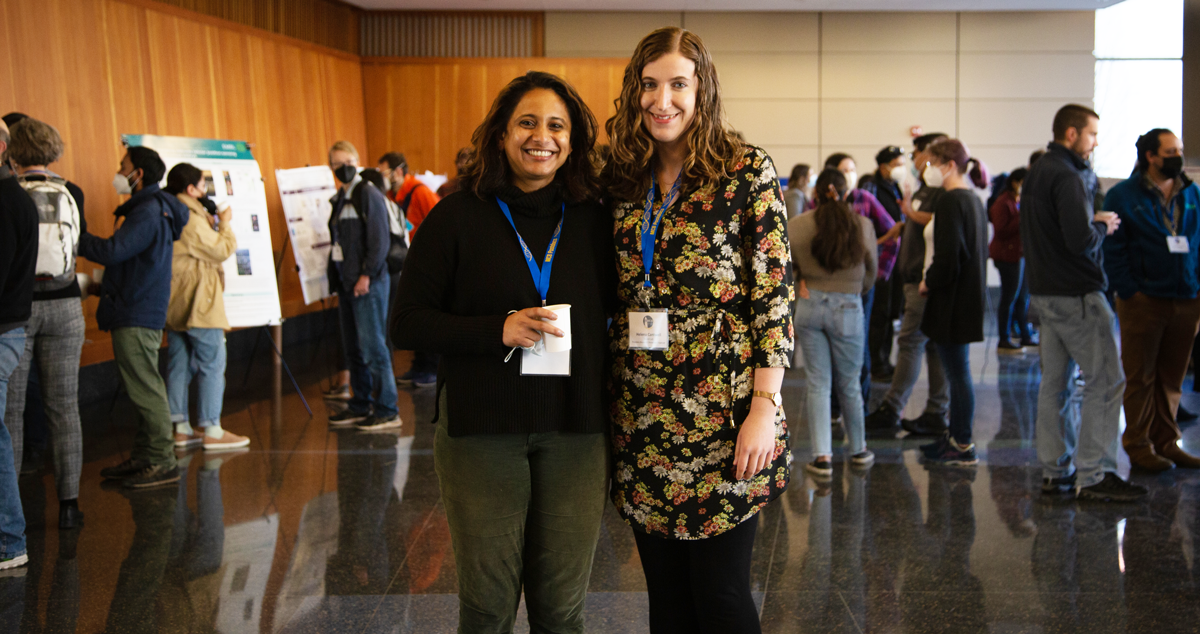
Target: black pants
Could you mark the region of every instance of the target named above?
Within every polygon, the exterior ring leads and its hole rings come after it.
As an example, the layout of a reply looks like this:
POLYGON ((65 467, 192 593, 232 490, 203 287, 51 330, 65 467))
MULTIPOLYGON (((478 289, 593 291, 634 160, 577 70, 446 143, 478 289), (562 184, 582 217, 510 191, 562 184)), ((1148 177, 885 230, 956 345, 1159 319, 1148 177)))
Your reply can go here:
POLYGON ((892 278, 884 282, 877 281, 874 290, 874 302, 870 315, 868 337, 868 344, 872 367, 884 370, 891 367, 891 358, 895 336, 894 320, 900 316, 904 300, 903 284, 898 273, 893 272, 892 278))
POLYGON ((733 529, 715 537, 692 541, 669 539, 634 531, 637 545, 647 583, 650 613, 650 630, 652 634, 761 634, 758 612, 750 589, 750 568, 752 551, 758 520, 757 514, 733 529))
POLYGON ((1027 312, 1030 300, 1027 280, 1024 275, 1024 258, 1016 262, 993 261, 1001 277, 1001 296, 997 311, 997 323, 999 339, 1003 341, 1011 340, 1013 323, 1018 327, 1022 340, 1029 339, 1030 333, 1027 312))

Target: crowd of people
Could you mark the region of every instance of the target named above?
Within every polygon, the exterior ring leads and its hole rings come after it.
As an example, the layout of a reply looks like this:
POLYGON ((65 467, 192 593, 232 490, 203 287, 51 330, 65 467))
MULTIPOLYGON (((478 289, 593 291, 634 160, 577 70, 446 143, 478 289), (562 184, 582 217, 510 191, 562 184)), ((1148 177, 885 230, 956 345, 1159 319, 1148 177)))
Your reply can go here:
MULTIPOLYGON (((345 373, 326 397, 347 401, 328 423, 371 431, 400 427, 396 385, 436 386, 435 464, 458 569, 461 632, 508 631, 522 595, 538 631, 583 631, 584 598, 606 498, 633 530, 648 585, 651 631, 760 632, 749 580, 758 513, 789 486, 792 452, 780 391, 799 339, 808 393, 801 413, 812 442, 806 473, 819 482, 833 474, 835 427, 843 427, 851 469, 871 469, 870 438, 929 437, 919 454, 930 467, 970 468, 977 464, 970 345, 984 340, 989 256, 1000 272, 997 354, 1038 353, 1043 371, 1035 432, 1044 493, 1101 501, 1134 501, 1148 492, 1116 474, 1120 445, 1137 469, 1200 468, 1200 459, 1179 447, 1179 400, 1200 318, 1200 190, 1182 171, 1182 143, 1172 131, 1155 128, 1138 140, 1134 174, 1103 195, 1088 160, 1097 143, 1100 116, 1082 105, 1066 104, 1050 123, 1053 141, 1021 168, 994 180, 963 140, 934 132, 875 154, 876 171, 859 178, 855 158, 836 152, 817 170, 797 164, 783 190, 768 153, 746 142, 725 123, 715 65, 699 36, 675 27, 653 31, 638 44, 626 69, 604 147, 596 147, 599 123, 570 83, 532 70, 506 85, 456 161, 458 174, 437 194, 414 177, 403 154, 391 151, 366 170, 354 145, 338 140, 327 153, 339 189, 331 202, 329 280, 338 302, 345 373), (925 362, 929 393, 921 416, 901 420, 925 362), (392 363, 394 348, 414 351, 412 367, 397 378, 392 363), (889 384, 876 409, 869 410, 871 379, 889 384)), ((62 530, 83 524, 77 504, 81 452, 76 379, 84 328, 80 297, 99 294, 98 326, 112 333, 113 356, 140 420, 130 457, 100 474, 135 489, 178 481, 176 449, 231 450, 250 441, 220 427, 226 352, 221 263, 237 248, 229 208, 207 200, 201 170, 183 162, 169 171, 151 148, 128 147, 115 177, 120 225, 108 239, 88 232, 80 188, 49 170, 64 146, 52 125, 26 117, 0 132, 6 166, 0 186, 0 397, 7 398, 0 440, 0 569, 25 562, 18 489, 26 383, 37 367, 53 446, 62 530), (75 275, 75 254, 106 267, 98 280, 75 275), (169 342, 166 380, 156 368, 164 328, 169 342), (197 417, 190 417, 188 387, 198 382, 197 417)))

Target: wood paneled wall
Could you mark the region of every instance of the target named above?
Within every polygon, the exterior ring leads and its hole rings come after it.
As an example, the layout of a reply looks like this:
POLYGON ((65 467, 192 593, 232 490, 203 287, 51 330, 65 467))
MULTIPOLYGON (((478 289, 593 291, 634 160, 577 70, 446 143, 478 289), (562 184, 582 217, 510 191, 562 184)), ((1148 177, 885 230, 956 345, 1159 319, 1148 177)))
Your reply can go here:
POLYGON ((358 53, 360 9, 339 0, 156 0, 159 2, 260 29, 353 53, 358 53))
MULTIPOLYGON (((458 149, 470 144, 471 135, 483 119, 501 88, 514 78, 529 70, 538 70, 557 74, 572 84, 592 110, 601 126, 615 112, 613 101, 619 93, 627 59, 604 58, 576 59, 527 58, 363 58, 363 70, 368 156, 363 159, 370 164, 388 151, 403 151, 413 170, 452 174, 454 158, 458 149)), ((600 143, 607 139, 601 129, 600 143)))
MULTIPOLYGON (((359 57, 146 0, 3 0, 0 4, 0 112, 21 111, 57 126, 66 143, 66 153, 51 168, 79 184, 85 193, 89 231, 100 236, 112 235, 114 209, 120 202, 110 183, 123 153, 118 136, 123 133, 169 135, 247 140, 252 144, 265 180, 276 261, 283 258, 279 273, 281 302, 285 318, 306 312, 290 248, 284 253, 285 225, 273 170, 325 163, 327 146, 341 137, 365 148, 362 77, 359 57)), ((111 359, 110 337, 94 328, 95 298, 84 303, 88 324, 83 364, 111 359)), ((94 265, 81 260, 80 271, 90 272, 94 265)))

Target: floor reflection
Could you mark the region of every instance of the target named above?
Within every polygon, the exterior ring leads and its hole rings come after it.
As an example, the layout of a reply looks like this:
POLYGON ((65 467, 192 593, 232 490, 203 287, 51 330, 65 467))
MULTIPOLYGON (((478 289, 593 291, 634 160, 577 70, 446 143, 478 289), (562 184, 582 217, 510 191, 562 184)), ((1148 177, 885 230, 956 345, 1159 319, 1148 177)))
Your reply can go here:
MULTIPOLYGON (((58 532, 51 476, 23 478, 21 488, 29 524, 30 566, 0 576, 0 630, 27 632, 453 632, 458 619, 453 554, 433 466, 432 391, 401 391, 402 430, 372 434, 328 428, 320 384, 330 373, 313 364, 293 363, 306 395, 319 409, 311 420, 294 392, 273 396, 246 367, 250 382, 229 395, 224 425, 254 441, 248 452, 214 455, 196 452, 180 457, 186 474, 178 486, 135 492, 102 489, 97 470, 120 459, 133 431, 133 411, 124 400, 89 407, 81 506, 88 515, 82 531, 58 532)), ((1196 555, 1200 472, 1179 471, 1132 477, 1152 490, 1147 502, 1134 505, 1092 505, 1042 498, 1033 440, 1039 370, 1036 355, 996 358, 993 345, 981 344, 971 350, 978 391, 977 435, 984 458, 978 469, 927 469, 917 461, 915 440, 872 441, 879 463, 864 472, 839 463, 831 482, 816 484, 797 471, 790 489, 763 513, 754 556, 753 584, 766 632, 1193 632, 1200 607, 1196 555)), ((610 509, 604 516, 587 606, 589 632, 646 633, 645 587, 630 529, 610 509)), ((801 420, 803 370, 788 371, 785 390, 798 465, 808 454, 806 421, 801 420)), ((1200 431, 1186 427, 1184 445, 1200 450, 1200 431)), ((926 397, 919 386, 911 401, 919 407, 926 397)))

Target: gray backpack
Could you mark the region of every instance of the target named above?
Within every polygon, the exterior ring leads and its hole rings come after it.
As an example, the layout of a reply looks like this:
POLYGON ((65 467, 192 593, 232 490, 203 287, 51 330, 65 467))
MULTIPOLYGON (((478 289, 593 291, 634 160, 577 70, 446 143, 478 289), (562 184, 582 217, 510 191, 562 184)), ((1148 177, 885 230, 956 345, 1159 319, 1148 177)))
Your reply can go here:
POLYGON ((36 262, 34 290, 40 292, 60 290, 70 285, 76 278, 76 255, 80 234, 80 224, 79 211, 75 200, 67 188, 65 179, 48 175, 44 180, 27 180, 23 177, 18 177, 18 181, 33 200, 38 210, 38 254, 36 262))

